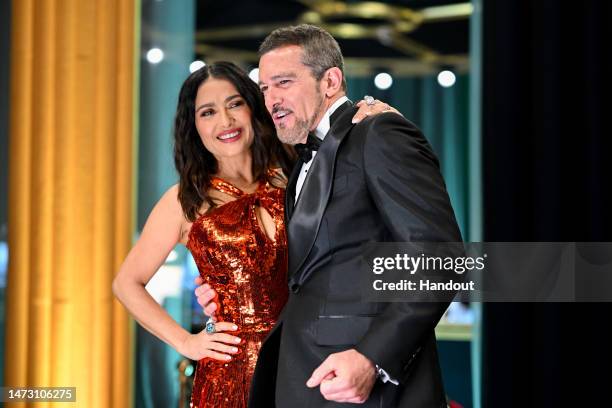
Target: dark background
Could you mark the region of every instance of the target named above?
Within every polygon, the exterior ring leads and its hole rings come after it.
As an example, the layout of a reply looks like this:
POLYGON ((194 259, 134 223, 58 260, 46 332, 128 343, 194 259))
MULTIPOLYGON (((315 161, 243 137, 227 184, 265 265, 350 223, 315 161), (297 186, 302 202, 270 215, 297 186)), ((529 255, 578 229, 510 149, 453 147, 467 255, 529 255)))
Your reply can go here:
MULTIPOLYGON (((610 132, 603 127, 604 97, 610 88, 610 63, 603 58, 610 47, 605 27, 610 24, 610 3, 605 1, 561 2, 552 0, 510 1, 484 0, 483 31, 483 154, 484 240, 489 241, 611 241, 610 198, 606 195, 611 185, 610 132)), ((608 303, 550 304, 492 304, 483 307, 483 407, 583 407, 610 406, 611 337, 607 330, 612 314, 612 305, 608 303)))

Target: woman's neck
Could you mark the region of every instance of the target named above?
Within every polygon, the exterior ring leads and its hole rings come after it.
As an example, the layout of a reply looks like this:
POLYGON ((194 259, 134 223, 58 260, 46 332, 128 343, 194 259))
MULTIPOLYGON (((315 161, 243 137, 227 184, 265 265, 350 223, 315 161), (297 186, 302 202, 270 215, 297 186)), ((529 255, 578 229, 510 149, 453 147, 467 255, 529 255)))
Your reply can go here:
POLYGON ((250 154, 247 155, 218 159, 218 171, 216 175, 217 176, 228 181, 240 184, 248 185, 255 182, 252 170, 252 158, 250 154))

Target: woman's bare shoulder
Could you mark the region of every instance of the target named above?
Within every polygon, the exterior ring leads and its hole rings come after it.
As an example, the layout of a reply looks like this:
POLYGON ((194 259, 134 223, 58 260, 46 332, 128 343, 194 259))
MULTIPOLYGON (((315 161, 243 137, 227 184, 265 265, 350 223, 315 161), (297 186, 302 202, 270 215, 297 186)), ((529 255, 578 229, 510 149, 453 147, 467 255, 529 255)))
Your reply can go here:
MULTIPOLYGON (((183 209, 182 205, 179 198, 179 184, 177 183, 170 187, 164 194, 160 200, 160 203, 164 202, 163 206, 169 210, 168 214, 172 213, 174 217, 180 217, 180 227, 179 242, 185 245, 187 244, 190 231, 194 221, 189 220, 183 209)), ((200 208, 198 217, 207 212, 209 208, 209 204, 205 201, 200 208)))

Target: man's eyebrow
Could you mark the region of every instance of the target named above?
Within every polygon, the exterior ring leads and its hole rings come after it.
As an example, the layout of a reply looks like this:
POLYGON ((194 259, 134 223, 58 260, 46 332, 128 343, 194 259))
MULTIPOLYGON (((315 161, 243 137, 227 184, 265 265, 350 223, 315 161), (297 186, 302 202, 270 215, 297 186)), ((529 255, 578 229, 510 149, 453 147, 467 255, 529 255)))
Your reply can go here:
MULTIPOLYGON (((280 79, 283 78, 297 78, 297 76, 295 73, 289 72, 287 73, 280 73, 271 77, 271 81, 275 81, 280 79)), ((260 86, 264 84, 264 82, 260 81, 259 80, 259 84, 260 86)))
MULTIPOLYGON (((197 112, 203 108, 210 107, 214 106, 214 103, 212 102, 204 104, 203 104, 196 108, 195 112, 197 112)), ((239 94, 235 94, 228 97, 223 101, 226 102, 227 102, 233 99, 242 96, 239 94)))

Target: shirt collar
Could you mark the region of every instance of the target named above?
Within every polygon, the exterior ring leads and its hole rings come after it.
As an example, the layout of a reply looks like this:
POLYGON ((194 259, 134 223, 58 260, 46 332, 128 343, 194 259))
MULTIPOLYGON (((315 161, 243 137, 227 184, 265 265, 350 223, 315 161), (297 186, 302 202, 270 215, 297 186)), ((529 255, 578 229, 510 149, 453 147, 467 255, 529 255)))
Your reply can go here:
POLYGON ((330 128, 330 118, 337 108, 347 101, 348 101, 348 96, 342 96, 335 102, 334 102, 326 112, 314 131, 314 133, 319 139, 323 140, 325 136, 328 132, 330 128))

